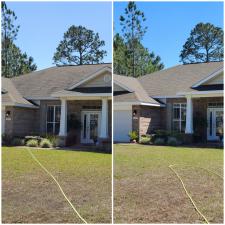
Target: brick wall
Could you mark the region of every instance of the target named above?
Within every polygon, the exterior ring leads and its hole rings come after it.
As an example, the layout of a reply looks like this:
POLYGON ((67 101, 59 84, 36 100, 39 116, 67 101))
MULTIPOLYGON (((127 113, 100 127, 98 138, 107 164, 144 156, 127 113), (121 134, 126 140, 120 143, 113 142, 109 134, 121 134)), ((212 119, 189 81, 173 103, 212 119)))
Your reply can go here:
POLYGON ((34 109, 17 107, 6 107, 6 108, 5 112, 10 111, 10 117, 7 119, 6 117, 5 126, 5 133, 14 136, 20 136, 22 137, 28 135, 37 135, 39 132, 39 111, 38 109, 34 109))
POLYGON ((156 107, 142 106, 136 105, 132 107, 132 111, 133 113, 135 109, 136 111, 136 115, 134 116, 133 114, 132 125, 132 129, 138 131, 140 136, 145 134, 149 134, 154 132, 154 131, 158 129, 162 129, 163 125, 162 120, 162 112, 164 109, 160 107, 156 107))

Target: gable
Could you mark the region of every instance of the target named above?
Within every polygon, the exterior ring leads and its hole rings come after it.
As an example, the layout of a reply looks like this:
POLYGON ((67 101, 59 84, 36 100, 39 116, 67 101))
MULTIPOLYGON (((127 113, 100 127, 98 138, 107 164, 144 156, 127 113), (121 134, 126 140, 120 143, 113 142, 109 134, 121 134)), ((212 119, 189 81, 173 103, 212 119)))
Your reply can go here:
POLYGON ((203 84, 204 85, 212 85, 223 84, 224 83, 223 78, 223 73, 218 74, 216 77, 214 77, 203 84))
POLYGON ((118 85, 114 83, 113 90, 115 92, 127 91, 127 90, 118 85))
POLYGON ((88 87, 110 87, 112 86, 111 82, 112 84, 112 76, 110 72, 106 71, 102 73, 92 79, 87 81, 87 82, 84 83, 79 86, 80 88, 83 87, 81 88, 88 87))

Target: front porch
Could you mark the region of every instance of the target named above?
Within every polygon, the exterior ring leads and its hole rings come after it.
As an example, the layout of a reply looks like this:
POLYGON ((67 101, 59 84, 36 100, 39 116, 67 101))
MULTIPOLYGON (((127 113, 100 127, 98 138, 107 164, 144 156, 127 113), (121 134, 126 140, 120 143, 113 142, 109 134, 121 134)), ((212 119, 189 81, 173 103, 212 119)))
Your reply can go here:
POLYGON ((61 103, 61 107, 59 131, 60 146, 82 145, 96 145, 100 146, 107 142, 111 142, 111 96, 103 96, 96 98, 83 98, 79 97, 79 99, 69 97, 60 99, 61 103))
POLYGON ((187 102, 186 100, 186 123, 185 132, 187 135, 194 136, 202 142, 220 142, 223 138, 223 115, 224 111, 223 106, 223 96, 219 94, 213 95, 208 93, 203 95, 202 93, 200 94, 186 95, 187 102))

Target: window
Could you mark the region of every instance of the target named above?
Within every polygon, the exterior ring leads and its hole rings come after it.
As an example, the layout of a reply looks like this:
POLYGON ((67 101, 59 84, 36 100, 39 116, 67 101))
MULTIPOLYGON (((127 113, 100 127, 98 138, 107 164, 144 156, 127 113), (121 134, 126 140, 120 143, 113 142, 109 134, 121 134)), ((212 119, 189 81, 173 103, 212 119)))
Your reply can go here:
POLYGON ((173 130, 176 131, 183 132, 185 131, 186 121, 186 103, 175 103, 173 106, 173 130))
POLYGON ((59 131, 60 123, 60 116, 61 110, 60 106, 54 105, 50 105, 52 106, 48 106, 47 109, 46 132, 49 134, 53 134, 58 135, 59 131))

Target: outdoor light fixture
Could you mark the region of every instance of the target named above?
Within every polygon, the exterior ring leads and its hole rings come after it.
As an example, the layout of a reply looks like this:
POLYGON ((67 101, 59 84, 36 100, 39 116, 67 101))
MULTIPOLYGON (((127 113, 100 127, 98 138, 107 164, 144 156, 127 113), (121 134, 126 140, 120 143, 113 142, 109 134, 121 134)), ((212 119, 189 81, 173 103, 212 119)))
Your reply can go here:
POLYGON ((137 112, 136 110, 133 110, 133 116, 136 116, 137 112))
POLYGON ((11 112, 10 111, 6 111, 6 117, 8 118, 9 117, 11 112))

